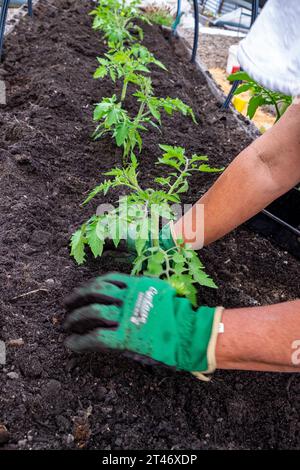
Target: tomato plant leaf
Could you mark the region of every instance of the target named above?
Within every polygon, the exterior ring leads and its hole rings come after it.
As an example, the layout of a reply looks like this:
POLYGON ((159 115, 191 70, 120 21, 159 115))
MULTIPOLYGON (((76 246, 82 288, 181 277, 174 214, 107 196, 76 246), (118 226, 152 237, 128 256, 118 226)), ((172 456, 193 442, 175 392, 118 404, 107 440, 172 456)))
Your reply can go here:
POLYGON ((84 235, 83 236, 84 231, 84 227, 74 232, 71 238, 71 256, 73 256, 78 264, 83 264, 85 260, 85 253, 84 246, 86 241, 84 235))

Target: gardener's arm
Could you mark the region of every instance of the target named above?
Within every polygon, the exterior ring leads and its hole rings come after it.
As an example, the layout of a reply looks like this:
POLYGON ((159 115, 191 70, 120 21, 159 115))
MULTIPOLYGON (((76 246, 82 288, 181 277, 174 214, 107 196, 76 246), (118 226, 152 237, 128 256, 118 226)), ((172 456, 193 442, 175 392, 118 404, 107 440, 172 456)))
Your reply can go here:
POLYGON ((216 355, 218 368, 227 369, 291 372, 300 370, 300 300, 268 306, 232 309, 225 310, 223 314, 224 333, 218 336, 216 355))
POLYGON ((286 192, 300 181, 300 104, 292 104, 278 122, 269 130, 238 155, 209 190, 193 207, 187 214, 174 225, 173 236, 191 243, 194 249, 201 248, 202 237, 201 232, 203 222, 197 215, 197 204, 204 204, 204 246, 220 238, 256 214, 274 200, 286 192))
POLYGON ((237 309, 229 309, 202 307, 194 310, 188 300, 177 297, 174 289, 166 282, 159 279, 144 277, 132 277, 116 273, 94 279, 90 284, 77 290, 68 301, 69 313, 65 325, 73 335, 68 338, 67 344, 70 349, 78 352, 99 350, 107 348, 132 352, 136 358, 146 357, 156 362, 198 374, 214 372, 215 368, 269 371, 300 371, 300 300, 266 307, 257 307, 237 309))

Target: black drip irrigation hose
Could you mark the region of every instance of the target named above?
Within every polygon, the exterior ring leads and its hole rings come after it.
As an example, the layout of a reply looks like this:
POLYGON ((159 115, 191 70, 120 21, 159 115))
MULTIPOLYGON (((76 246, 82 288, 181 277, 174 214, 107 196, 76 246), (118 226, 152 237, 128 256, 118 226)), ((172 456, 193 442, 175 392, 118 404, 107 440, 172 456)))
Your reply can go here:
MULTIPOLYGON (((192 53, 191 60, 192 63, 195 63, 197 54, 199 35, 199 9, 198 0, 193 0, 194 10, 194 36, 192 53)), ((174 22, 172 26, 172 34, 174 35, 176 34, 176 30, 179 23, 182 15, 181 8, 181 0, 177 0, 177 9, 176 16, 174 22)))
POLYGON ((195 63, 196 59, 197 51, 198 47, 199 33, 199 9, 198 0, 193 0, 194 8, 194 38, 192 54, 191 61, 193 63, 195 63))
POLYGON ((251 26, 252 26, 256 19, 258 15, 259 5, 259 0, 253 0, 252 4, 251 19, 251 26))
POLYGON ((235 81, 234 81, 230 90, 222 106, 223 109, 227 109, 228 108, 231 101, 233 97, 234 93, 238 87, 241 83, 242 82, 237 80, 235 81))
POLYGON ((300 230, 292 226, 286 222, 270 212, 264 209, 262 212, 264 214, 268 217, 279 223, 281 225, 285 227, 290 231, 297 235, 299 238, 300 236, 300 230))
MULTIPOLYGON (((7 18, 8 9, 9 9, 10 0, 2 0, 2 3, 0 17, 0 62, 2 58, 2 53, 4 38, 5 26, 7 18)), ((33 2, 32 0, 28 0, 27 2, 28 8, 28 14, 31 18, 33 15, 33 2)), ((20 4, 20 6, 26 2, 26 0, 22 1, 23 0, 18 0, 16 3, 20 4)))
POLYGON ((7 17, 8 9, 10 0, 3 0, 2 3, 0 21, 0 61, 2 57, 2 52, 4 37, 5 25, 7 17))
POLYGON ((33 9, 32 0, 28 0, 28 15, 31 17, 33 17, 33 9))

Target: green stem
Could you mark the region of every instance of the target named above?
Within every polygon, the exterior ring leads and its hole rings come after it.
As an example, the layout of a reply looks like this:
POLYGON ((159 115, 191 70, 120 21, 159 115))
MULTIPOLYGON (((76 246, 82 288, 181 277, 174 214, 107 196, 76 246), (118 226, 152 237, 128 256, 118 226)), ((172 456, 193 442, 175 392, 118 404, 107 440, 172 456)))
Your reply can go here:
POLYGON ((152 243, 154 247, 159 247, 159 216, 156 211, 152 211, 152 206, 151 208, 151 218, 150 216, 151 224, 150 230, 151 234, 151 237, 152 243), (154 231, 153 229, 154 226, 154 231))
POLYGON ((138 113, 134 120, 134 122, 135 128, 136 128, 141 120, 142 120, 145 107, 145 102, 143 101, 140 106, 138 113))
POLYGON ((152 112, 148 111, 143 114, 143 118, 147 117, 148 116, 152 114, 150 113, 152 112))
POLYGON ((184 169, 180 171, 180 173, 178 177, 170 188, 168 192, 169 195, 173 194, 173 193, 175 190, 181 183, 183 179, 183 174, 188 170, 189 164, 189 160, 190 159, 186 158, 186 163, 184 169))
POLYGON ((164 252, 163 254, 164 254, 165 262, 166 270, 165 268, 164 272, 168 280, 170 277, 170 275, 171 269, 168 255, 164 252))
MULTIPOLYGON (((140 107, 138 113, 134 119, 133 123, 133 127, 132 131, 134 132, 137 128, 139 124, 143 117, 144 107, 145 109, 145 104, 146 103, 142 102, 140 107)), ((134 148, 130 142, 128 142, 128 143, 129 144, 124 147, 123 158, 123 163, 126 164, 127 162, 127 158, 131 150, 132 153, 134 148)))
POLYGON ((121 102, 123 102, 125 100, 127 91, 128 82, 125 78, 123 85, 121 96, 121 102))
POLYGON ((134 180, 127 177, 126 176, 128 183, 126 183, 126 186, 131 188, 135 190, 137 192, 142 191, 142 189, 139 185, 137 181, 134 181, 134 180))
POLYGON ((277 104, 275 100, 274 103, 274 104, 276 111, 277 116, 276 117, 275 123, 280 119, 281 115, 281 114, 280 112, 277 104))
POLYGON ((276 117, 275 124, 278 121, 281 116, 280 109, 279 111, 278 105, 276 101, 273 97, 271 93, 267 90, 265 90, 265 91, 271 100, 275 108, 276 112, 276 117))

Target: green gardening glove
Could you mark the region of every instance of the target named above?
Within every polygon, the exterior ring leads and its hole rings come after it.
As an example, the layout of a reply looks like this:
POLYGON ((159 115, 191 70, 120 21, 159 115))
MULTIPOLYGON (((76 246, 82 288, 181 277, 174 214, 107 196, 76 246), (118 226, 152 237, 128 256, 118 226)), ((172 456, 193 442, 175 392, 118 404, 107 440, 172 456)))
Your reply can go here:
MULTIPOLYGON (((137 255, 135 230, 133 226, 128 225, 127 231, 125 235, 125 238, 121 239, 119 244, 117 248, 112 240, 107 239, 105 243, 105 249, 110 250, 122 252, 127 252, 131 255, 137 255)), ((170 222, 163 227, 159 233, 158 243, 161 248, 166 251, 176 247, 176 244, 173 238, 170 226, 170 222)), ((148 240, 146 241, 145 248, 146 249, 150 248, 153 244, 150 231, 149 230, 148 236, 148 240)))
POLYGON ((135 353, 135 358, 148 358, 171 367, 195 373, 199 372, 210 373, 216 369, 215 350, 219 324, 221 320, 222 308, 201 307, 194 311, 188 299, 176 297, 176 291, 166 282, 157 278, 143 277, 133 277, 123 274, 113 273, 105 276, 96 278, 87 285, 78 289, 67 299, 66 304, 69 311, 65 324, 67 330, 71 333, 66 342, 67 347, 76 352, 102 350, 107 348, 135 353))
MULTIPOLYGON (((163 227, 159 233, 159 237, 158 241, 161 248, 166 251, 177 246, 172 235, 170 222, 163 227)), ((126 245, 129 252, 136 254, 135 237, 135 231, 131 230, 129 225, 129 229, 127 235, 126 245)), ((146 243, 146 247, 149 248, 152 246, 151 233, 149 233, 148 240, 146 243)))

